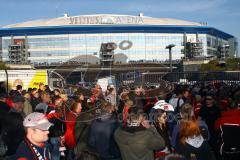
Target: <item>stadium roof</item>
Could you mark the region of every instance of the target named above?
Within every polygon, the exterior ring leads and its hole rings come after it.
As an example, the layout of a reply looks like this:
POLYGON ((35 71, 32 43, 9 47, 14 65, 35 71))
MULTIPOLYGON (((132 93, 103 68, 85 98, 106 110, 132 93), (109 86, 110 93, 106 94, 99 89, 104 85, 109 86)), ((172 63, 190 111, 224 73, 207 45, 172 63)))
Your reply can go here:
POLYGON ((138 25, 136 24, 143 25, 164 25, 185 26, 201 26, 202 24, 194 22, 182 20, 167 18, 155 18, 144 16, 141 13, 139 16, 125 15, 105 14, 88 15, 70 16, 66 14, 63 15, 65 16, 56 18, 30 21, 25 22, 21 23, 13 24, 2 27, 4 28, 8 28, 29 27, 36 27, 59 26, 78 25, 76 26, 83 25, 108 25, 106 24, 112 25, 116 24, 119 25, 138 25))
POLYGON ((207 26, 204 24, 188 21, 175 19, 165 18, 155 18, 144 16, 141 13, 139 16, 121 15, 105 14, 89 15, 73 16, 71 17, 66 14, 62 17, 42 20, 31 21, 15 24, 7 25, 0 29, 0 36, 9 36, 44 35, 71 34, 79 34, 110 33, 178 33, 197 34, 195 33, 204 34, 208 34, 219 37, 225 39, 234 38, 234 36, 220 30, 207 26))

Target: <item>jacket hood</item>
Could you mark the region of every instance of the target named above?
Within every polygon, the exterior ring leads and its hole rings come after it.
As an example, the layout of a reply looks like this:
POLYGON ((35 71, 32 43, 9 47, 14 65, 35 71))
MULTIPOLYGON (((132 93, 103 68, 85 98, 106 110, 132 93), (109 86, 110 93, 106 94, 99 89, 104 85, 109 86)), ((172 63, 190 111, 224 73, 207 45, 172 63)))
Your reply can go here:
POLYGON ((96 117, 96 119, 104 121, 104 120, 108 120, 112 118, 113 115, 110 113, 108 113, 104 112, 106 113, 101 113, 100 115, 96 117))
POLYGON ((198 135, 200 136, 188 137, 185 141, 186 143, 196 148, 202 147, 200 146, 203 144, 204 140, 202 136, 203 135, 198 135))
POLYGON ((122 128, 121 130, 121 134, 120 134, 122 138, 120 139, 122 139, 122 143, 128 144, 129 143, 134 143, 137 139, 139 140, 144 139, 144 137, 149 133, 147 133, 145 128, 141 127, 125 127, 127 128, 122 128))

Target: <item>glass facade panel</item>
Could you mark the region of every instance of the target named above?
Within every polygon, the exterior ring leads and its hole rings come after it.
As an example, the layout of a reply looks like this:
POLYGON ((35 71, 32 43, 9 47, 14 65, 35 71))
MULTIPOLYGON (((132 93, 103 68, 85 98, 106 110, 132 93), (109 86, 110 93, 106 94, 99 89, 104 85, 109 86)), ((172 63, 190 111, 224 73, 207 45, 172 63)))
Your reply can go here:
MULTIPOLYGON (((101 43, 105 43, 112 42, 116 43, 118 47, 114 52, 116 54, 123 54, 127 56, 127 61, 137 61, 141 60, 146 61, 164 61, 169 59, 169 50, 164 48, 170 44, 175 44, 175 46, 172 50, 172 60, 180 59, 184 56, 181 51, 183 48, 183 34, 177 33, 100 33, 98 34, 71 34, 51 35, 31 36, 27 36, 27 40, 29 48, 30 55, 29 59, 32 63, 37 62, 41 63, 64 62, 69 60, 77 56, 84 55, 90 55, 99 57, 99 52, 101 43), (132 45, 128 47, 130 48, 124 50, 120 45, 129 45, 121 42, 130 41, 132 45)), ((207 55, 209 47, 215 48, 219 44, 227 42, 222 39, 204 34, 199 34, 198 36, 200 41, 203 43, 203 55, 207 55)), ((2 37, 2 56, 4 60, 8 60, 8 47, 11 43, 11 37, 2 37)), ((196 34, 185 34, 189 39, 194 41, 196 34)))

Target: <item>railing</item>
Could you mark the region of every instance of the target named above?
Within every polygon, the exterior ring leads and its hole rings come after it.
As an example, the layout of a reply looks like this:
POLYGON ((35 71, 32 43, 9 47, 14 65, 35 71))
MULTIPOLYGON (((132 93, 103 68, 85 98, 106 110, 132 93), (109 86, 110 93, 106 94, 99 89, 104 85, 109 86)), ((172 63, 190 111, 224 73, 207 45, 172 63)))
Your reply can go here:
POLYGON ((193 84, 201 82, 210 82, 214 81, 223 82, 229 84, 240 84, 240 71, 228 71, 224 72, 171 72, 173 73, 165 72, 141 73, 137 72, 137 74, 129 74, 129 73, 125 75, 124 74, 117 76, 118 83, 119 82, 123 84, 141 84, 154 83, 158 83, 162 80, 164 80, 173 83, 177 83, 193 85, 193 84))

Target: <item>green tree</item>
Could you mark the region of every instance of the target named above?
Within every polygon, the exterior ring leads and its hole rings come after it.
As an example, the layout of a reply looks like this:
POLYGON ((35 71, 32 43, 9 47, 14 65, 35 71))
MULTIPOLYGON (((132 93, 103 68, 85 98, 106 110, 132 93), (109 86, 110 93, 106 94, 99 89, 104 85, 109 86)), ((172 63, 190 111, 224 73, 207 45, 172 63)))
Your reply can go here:
POLYGON ((229 58, 225 60, 225 65, 221 65, 218 60, 214 60, 210 61, 208 64, 202 64, 200 68, 200 71, 204 72, 205 71, 235 71, 240 70, 240 58, 229 58))
POLYGON ((5 63, 2 61, 0 61, 0 70, 7 69, 10 67, 7 67, 5 63))

